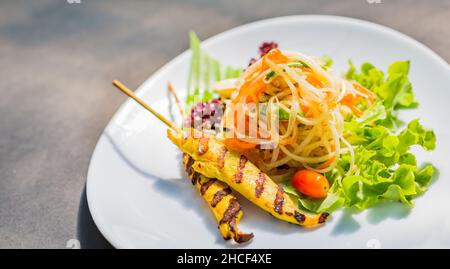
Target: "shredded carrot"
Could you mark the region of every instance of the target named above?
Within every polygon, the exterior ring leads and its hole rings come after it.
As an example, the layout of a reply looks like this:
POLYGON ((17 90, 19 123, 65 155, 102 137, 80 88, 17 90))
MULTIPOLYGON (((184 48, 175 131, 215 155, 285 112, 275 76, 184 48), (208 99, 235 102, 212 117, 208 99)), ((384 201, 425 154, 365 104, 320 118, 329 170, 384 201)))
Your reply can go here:
POLYGON ((303 112, 306 113, 309 109, 309 107, 305 104, 304 103, 300 103, 300 106, 303 112))
POLYGON ((264 82, 264 76, 265 75, 261 74, 253 80, 245 81, 243 85, 240 88, 239 94, 235 100, 238 102, 244 98, 245 98, 245 101, 250 102, 254 101, 253 102, 257 101, 257 99, 266 89, 266 85, 264 82))
POLYGON ((288 62, 288 58, 282 54, 282 52, 278 49, 275 48, 268 52, 262 59, 261 73, 262 72, 263 72, 269 67, 266 61, 269 60, 276 64, 286 63, 288 62))
POLYGON ((353 83, 354 88, 358 91, 365 95, 366 95, 370 98, 369 99, 375 100, 373 99, 376 99, 376 95, 371 91, 364 87, 358 83, 353 83))
POLYGON ((356 106, 356 103, 361 99, 352 94, 349 94, 345 96, 341 101, 342 104, 350 108, 355 115, 360 116, 364 113, 356 106))
POLYGON ((358 115, 358 117, 363 115, 363 113, 359 108, 354 105, 350 105, 348 106, 357 117, 358 115))
POLYGON ((324 169, 328 167, 335 161, 335 157, 333 155, 330 159, 318 166, 315 168, 319 170, 324 169))
POLYGON ((243 76, 244 80, 247 80, 253 76, 255 74, 260 72, 262 64, 262 59, 260 59, 245 69, 243 76))
POLYGON ((307 76, 306 81, 309 83, 313 86, 317 88, 323 88, 325 85, 324 81, 319 78, 316 74, 312 73, 311 73, 307 76))
POLYGON ((228 138, 224 140, 224 144, 231 149, 238 150, 242 150, 255 148, 256 146, 256 144, 254 144, 239 140, 236 138, 228 138))
POLYGON ((260 60, 256 62, 245 70, 243 78, 244 78, 244 82, 240 88, 238 96, 234 100, 235 103, 244 100, 247 102, 256 102, 261 94, 266 90, 266 85, 264 81, 264 76, 263 74, 269 67, 265 61, 269 60, 277 64, 283 63, 287 63, 288 59, 279 49, 273 49, 264 56, 260 60))
MULTIPOLYGON (((232 110, 226 110, 227 112, 224 117, 226 121, 232 120, 235 128, 237 128, 239 123, 244 123, 244 129, 247 137, 250 129, 250 119, 248 115, 243 112, 244 108, 247 104, 236 104, 232 110)), ((250 149, 256 147, 256 144, 240 140, 236 135, 235 131, 232 131, 231 138, 227 138, 223 141, 227 144, 226 145, 236 150, 241 150, 250 149)), ((262 137, 258 128, 255 135, 258 138, 262 137)))

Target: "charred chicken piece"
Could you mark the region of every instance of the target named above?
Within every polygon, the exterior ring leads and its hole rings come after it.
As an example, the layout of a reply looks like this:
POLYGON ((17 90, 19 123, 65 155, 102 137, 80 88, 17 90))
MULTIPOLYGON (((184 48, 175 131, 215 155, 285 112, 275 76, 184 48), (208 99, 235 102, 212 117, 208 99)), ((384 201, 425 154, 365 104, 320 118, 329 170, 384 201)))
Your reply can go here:
POLYGON ((311 227, 324 223, 329 215, 328 213, 323 213, 319 215, 308 215, 298 211, 294 203, 281 187, 253 164, 243 155, 228 149, 222 142, 212 137, 206 137, 196 138, 192 134, 186 138, 181 134, 174 134, 168 130, 168 135, 173 143, 192 158, 193 162, 190 166, 196 172, 208 178, 216 178, 225 183, 253 203, 277 218, 292 223, 302 226, 311 227))
POLYGON ((192 182, 197 188, 202 197, 204 198, 219 224, 218 228, 225 240, 234 239, 235 242, 239 243, 243 243, 248 241, 254 237, 253 233, 247 234, 238 230, 238 225, 243 215, 240 203, 232 193, 231 188, 226 184, 216 179, 206 177, 194 170, 192 166, 195 161, 187 154, 183 154, 183 162, 187 173, 192 182))

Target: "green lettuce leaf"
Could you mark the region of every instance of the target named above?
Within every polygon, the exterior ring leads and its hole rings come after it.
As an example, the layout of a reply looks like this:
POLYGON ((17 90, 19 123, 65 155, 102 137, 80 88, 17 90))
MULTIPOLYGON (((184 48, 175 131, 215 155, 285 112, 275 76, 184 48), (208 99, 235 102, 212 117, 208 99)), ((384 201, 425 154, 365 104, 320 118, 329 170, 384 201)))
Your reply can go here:
POLYGON ((189 35, 190 36, 191 62, 188 79, 188 91, 186 99, 186 109, 190 109, 194 102, 200 100, 206 102, 212 99, 214 96, 211 86, 214 82, 224 79, 237 78, 242 74, 243 70, 242 68, 236 68, 229 66, 221 66, 219 62, 201 49, 201 43, 197 35, 191 31, 189 35))
POLYGON ((363 210, 379 203, 390 202, 399 202, 412 207, 414 198, 425 192, 431 183, 435 170, 431 164, 419 169, 417 165, 417 159, 410 151, 412 146, 418 146, 426 150, 433 150, 436 146, 436 137, 433 131, 425 128, 417 119, 410 122, 402 130, 398 130, 402 123, 397 117, 397 110, 417 107, 409 77, 410 61, 399 61, 390 65, 386 74, 369 63, 365 63, 358 70, 350 61, 350 67, 346 75, 348 79, 354 80, 375 93, 378 97, 378 102, 368 107, 361 107, 364 113, 361 117, 346 117, 344 137, 354 146, 354 157, 356 170, 353 176, 346 176, 346 172, 349 170, 352 156, 348 153, 343 154, 332 171, 325 174, 333 188, 325 199, 311 199, 297 193, 296 198, 299 202, 299 207, 315 213, 335 210, 340 207, 350 207, 363 210))
POLYGON ((331 66, 332 68, 333 63, 333 59, 330 57, 325 55, 320 58, 324 61, 323 62, 322 68, 326 70, 330 68, 331 66))
MULTIPOLYGON (((409 206, 413 206, 412 199, 423 193, 428 188, 434 173, 434 168, 429 165, 420 170, 417 167, 417 161, 414 155, 409 152, 411 146, 419 146, 426 150, 431 150, 435 148, 436 144, 436 138, 433 131, 426 129, 420 124, 418 120, 413 120, 397 135, 392 134, 389 129, 383 126, 369 127, 364 127, 355 135, 361 137, 357 140, 359 144, 355 149, 355 163, 358 170, 357 176, 342 177, 342 189, 345 199, 344 205, 350 207, 354 207, 362 210, 370 207, 378 203, 389 201, 396 201, 401 202, 409 206)), ((350 155, 346 154, 339 160, 338 165, 342 171, 348 170, 350 155)))
POLYGON ((417 107, 419 103, 415 102, 412 86, 409 80, 408 75, 410 67, 410 61, 401 61, 395 62, 389 66, 387 73, 387 78, 385 78, 385 74, 370 63, 363 63, 359 72, 351 61, 349 63, 350 67, 346 75, 347 79, 356 81, 376 94, 381 101, 385 109, 385 115, 381 118, 377 119, 376 124, 385 126, 392 130, 403 124, 397 117, 396 111, 400 109, 408 109, 417 107))
POLYGON ((297 199, 299 208, 312 213, 332 212, 342 206, 344 202, 344 198, 340 194, 340 189, 336 181, 330 188, 328 195, 324 198, 320 199, 316 199, 310 198, 300 193, 288 182, 280 183, 285 193, 289 194, 293 199, 297 199))
POLYGON ((401 152, 405 152, 409 150, 410 146, 414 145, 418 145, 422 146, 426 150, 434 150, 436 146, 436 137, 434 131, 425 128, 420 124, 418 119, 411 121, 406 128, 398 135, 400 143, 397 149, 401 152))
POLYGON ((342 206, 344 202, 344 198, 340 196, 340 195, 336 193, 330 192, 325 198, 321 199, 315 199, 304 197, 306 198, 300 198, 298 199, 299 207, 304 209, 307 211, 315 213, 332 212, 342 206))

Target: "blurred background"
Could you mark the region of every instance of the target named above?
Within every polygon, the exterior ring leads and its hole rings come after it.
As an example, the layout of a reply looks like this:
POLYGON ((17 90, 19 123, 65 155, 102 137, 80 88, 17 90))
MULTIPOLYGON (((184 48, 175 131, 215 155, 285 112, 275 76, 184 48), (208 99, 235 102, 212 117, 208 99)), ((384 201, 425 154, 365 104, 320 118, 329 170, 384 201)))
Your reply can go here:
POLYGON ((132 88, 136 88, 157 69, 188 48, 188 31, 194 29, 202 40, 239 25, 270 17, 304 14, 326 14, 353 17, 378 23, 400 31, 427 45, 446 60, 450 61, 450 27, 450 1, 446 0, 294 0, 290 1, 258 0, 162 0, 158 1, 68 0, 1 0, 0 6, 0 248, 111 248, 101 235, 91 218, 86 201, 85 184, 90 157, 102 131, 115 111, 126 98, 111 86, 111 79, 119 78, 132 88))

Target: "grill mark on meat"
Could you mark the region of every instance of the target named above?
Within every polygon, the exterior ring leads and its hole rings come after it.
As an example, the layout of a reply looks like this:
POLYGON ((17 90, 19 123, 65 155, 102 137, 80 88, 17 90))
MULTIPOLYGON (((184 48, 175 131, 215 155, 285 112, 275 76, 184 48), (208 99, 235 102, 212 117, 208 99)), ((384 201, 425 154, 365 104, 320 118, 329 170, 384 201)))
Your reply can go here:
POLYGON ((206 153, 209 149, 209 138, 205 137, 199 139, 198 149, 197 150, 199 155, 202 155, 206 153))
POLYGON ((194 159, 189 156, 188 160, 186 164, 186 171, 189 177, 191 177, 193 175, 194 171, 193 167, 192 167, 194 163, 194 159))
POLYGON ((281 186, 278 185, 278 188, 274 202, 274 211, 278 213, 279 214, 283 214, 284 195, 284 193, 281 187, 281 186))
POLYGON ((216 179, 209 179, 208 181, 201 183, 201 186, 200 191, 202 196, 203 196, 211 185, 216 182, 216 179))
POLYGON ((197 172, 194 172, 193 176, 192 174, 192 178, 191 180, 193 185, 197 184, 198 181, 199 183, 201 176, 201 174, 197 172))
POLYGON ((233 233, 237 232, 235 231, 236 221, 236 216, 233 216, 231 220, 228 225, 229 225, 229 230, 233 233))
POLYGON ((224 167, 225 156, 228 151, 228 150, 224 145, 220 150, 219 157, 218 155, 217 162, 218 164, 221 169, 224 167))
POLYGON ((266 182, 266 177, 264 173, 262 172, 260 172, 256 181, 255 194, 256 197, 259 199, 264 190, 265 180, 266 182))
POLYGON ((213 198, 211 202, 211 207, 216 207, 219 202, 226 196, 231 193, 231 188, 227 187, 227 188, 220 190, 219 190, 215 193, 213 198))
POLYGON ((321 214, 318 221, 320 225, 321 224, 324 223, 327 219, 329 215, 330 214, 325 212, 321 214))
MULTIPOLYGON (((233 197, 229 202, 229 204, 222 218, 219 222, 219 230, 221 225, 228 225, 232 235, 223 236, 226 241, 232 238, 239 244, 247 242, 253 238, 255 234, 239 233, 236 229, 238 219, 238 216, 241 211, 241 206, 237 199, 233 197)), ((200 193, 204 196, 209 187, 217 181, 216 179, 210 179, 206 178, 206 180, 202 182, 201 174, 197 172, 193 169, 194 159, 186 154, 183 157, 185 161, 186 171, 191 179, 192 183, 200 185, 200 193)), ((227 186, 227 187, 216 192, 211 202, 211 207, 215 208, 223 199, 223 198, 232 193, 231 187, 227 186)), ((224 159, 227 152, 227 148, 223 147, 217 160, 222 169, 224 165, 224 159)), ((237 174, 241 172, 241 180, 242 178, 243 170, 247 161, 246 157, 241 156, 240 162, 237 174)), ((264 188, 265 177, 264 174, 259 178, 262 184, 262 188, 261 193, 264 188)))
POLYGON ((220 220, 220 224, 226 224, 230 225, 230 230, 234 231, 235 219, 241 210, 241 208, 240 204, 236 198, 231 198, 233 199, 230 199, 228 207, 224 213, 222 219, 220 220), (234 218, 234 223, 232 223, 232 222, 234 218))
POLYGON ((242 181, 243 175, 243 171, 248 160, 244 155, 242 155, 240 156, 239 165, 236 172, 235 177, 235 182, 237 183, 241 183, 242 181))
POLYGON ((305 215, 296 211, 295 210, 294 217, 299 223, 303 223, 305 220, 306 219, 305 215))

